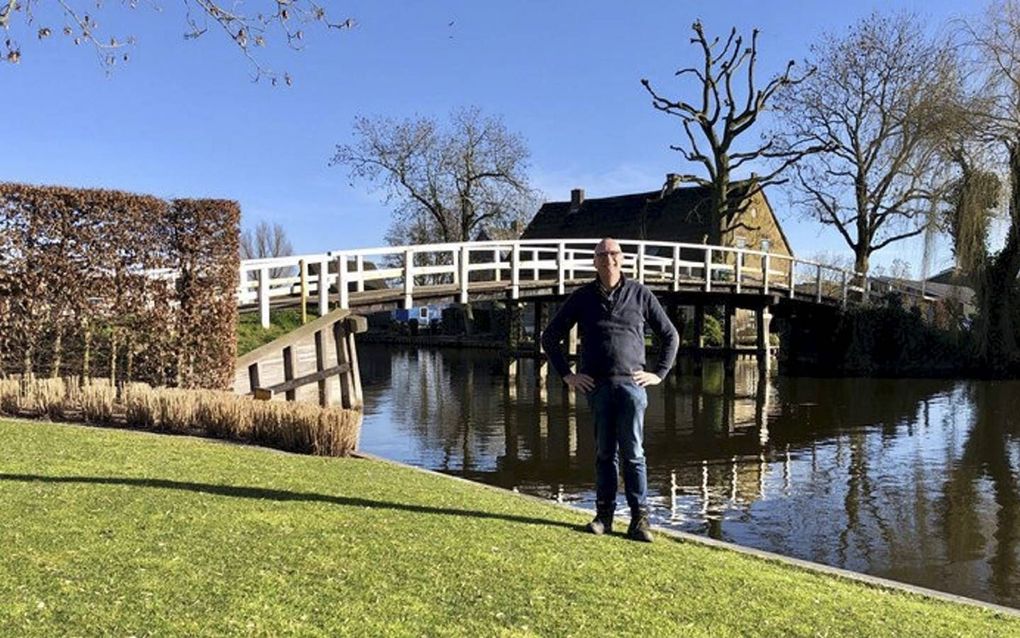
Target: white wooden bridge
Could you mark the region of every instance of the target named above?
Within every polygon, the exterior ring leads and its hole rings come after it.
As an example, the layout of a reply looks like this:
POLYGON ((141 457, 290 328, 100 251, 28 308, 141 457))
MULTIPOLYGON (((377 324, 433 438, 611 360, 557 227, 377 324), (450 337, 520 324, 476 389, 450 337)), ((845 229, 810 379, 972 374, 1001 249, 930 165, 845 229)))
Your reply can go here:
MULTIPOLYGON (((271 305, 289 305, 305 300, 317 301, 319 316, 325 316, 332 307, 348 309, 394 303, 408 309, 436 299, 454 299, 463 304, 478 298, 525 299, 536 296, 563 295, 594 277, 593 250, 599 239, 488 241, 339 250, 326 253, 241 261, 237 298, 240 308, 258 308, 262 325, 268 327, 271 305)), ((624 273, 661 292, 699 291, 704 293, 759 294, 843 307, 892 291, 922 300, 916 290, 827 265, 790 256, 734 247, 620 239, 624 273)))

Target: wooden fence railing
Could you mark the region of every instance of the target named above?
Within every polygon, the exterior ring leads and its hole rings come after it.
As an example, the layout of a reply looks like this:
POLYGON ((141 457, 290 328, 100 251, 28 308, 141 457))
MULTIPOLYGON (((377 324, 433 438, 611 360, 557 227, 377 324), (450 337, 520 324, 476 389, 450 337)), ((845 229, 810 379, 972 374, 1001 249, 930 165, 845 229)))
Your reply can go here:
MULTIPOLYGON (((502 284, 511 299, 519 299, 522 289, 544 285, 563 295, 568 284, 594 276, 593 249, 598 239, 469 242, 345 250, 326 253, 242 261, 237 299, 241 307, 258 306, 263 326, 268 326, 270 302, 275 298, 300 296, 317 300, 320 316, 329 311, 331 288, 342 310, 374 301, 373 291, 387 290, 397 294, 404 308, 414 307, 416 294, 432 293, 441 288, 466 303, 475 289, 490 293, 502 284)), ((625 273, 647 284, 665 284, 673 290, 696 287, 708 291, 723 287, 736 293, 755 291, 842 305, 870 299, 872 295, 891 291, 922 298, 917 290, 824 264, 780 254, 734 247, 620 239, 625 273)))
POLYGON ((367 323, 364 317, 352 315, 348 309, 338 309, 238 358, 235 368, 234 392, 268 400, 282 393, 287 400, 296 400, 299 389, 317 383, 318 403, 325 406, 331 403, 330 380, 335 378, 339 382, 340 404, 346 408, 361 408, 363 398, 355 339, 355 335, 366 331, 367 323))

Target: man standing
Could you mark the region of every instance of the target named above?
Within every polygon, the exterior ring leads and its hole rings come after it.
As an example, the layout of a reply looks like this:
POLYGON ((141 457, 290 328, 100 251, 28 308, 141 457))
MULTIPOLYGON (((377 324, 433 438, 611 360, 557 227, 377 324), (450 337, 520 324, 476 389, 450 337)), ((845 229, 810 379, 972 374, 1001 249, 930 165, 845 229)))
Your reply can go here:
POLYGON ((594 416, 596 451, 596 517, 586 528, 596 536, 611 531, 618 487, 618 453, 622 457, 626 499, 631 511, 631 521, 627 534, 630 539, 652 542, 648 518, 646 465, 643 448, 643 419, 647 401, 646 386, 659 384, 673 365, 679 345, 679 336, 654 294, 639 282, 624 278, 621 273, 622 253, 615 239, 605 238, 595 246, 595 280, 574 291, 551 320, 542 337, 542 344, 551 364, 571 388, 585 392, 594 416), (582 350, 579 372, 573 374, 559 346, 575 323, 579 326, 582 350), (661 337, 662 345, 657 362, 651 370, 646 370, 644 328, 646 323, 661 337))

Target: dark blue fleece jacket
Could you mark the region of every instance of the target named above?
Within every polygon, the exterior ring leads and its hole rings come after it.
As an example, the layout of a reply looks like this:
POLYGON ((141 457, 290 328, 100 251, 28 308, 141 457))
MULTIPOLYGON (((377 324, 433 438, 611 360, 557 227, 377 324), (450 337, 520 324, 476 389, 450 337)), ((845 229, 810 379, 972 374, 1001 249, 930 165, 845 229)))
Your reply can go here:
POLYGON ((663 379, 673 365, 679 346, 678 333, 653 293, 639 282, 625 278, 608 298, 601 292, 597 279, 573 292, 551 320, 542 336, 542 344, 551 364, 562 377, 570 373, 570 368, 560 348, 560 343, 576 323, 579 327, 581 342, 581 364, 578 372, 590 375, 597 380, 628 377, 635 371, 646 369, 644 330, 646 322, 662 339, 662 346, 655 366, 648 370, 663 379))

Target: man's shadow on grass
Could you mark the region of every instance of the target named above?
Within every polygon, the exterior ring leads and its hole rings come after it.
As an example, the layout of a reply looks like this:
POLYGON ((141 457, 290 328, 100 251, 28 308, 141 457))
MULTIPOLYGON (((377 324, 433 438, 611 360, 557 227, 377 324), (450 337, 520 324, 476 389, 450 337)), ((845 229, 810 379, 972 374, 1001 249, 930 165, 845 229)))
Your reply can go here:
POLYGON ((334 505, 380 509, 388 509, 426 514, 436 514, 498 520, 527 524, 569 528, 576 531, 582 530, 583 526, 548 519, 481 511, 381 501, 355 497, 302 492, 266 488, 200 483, 162 479, 117 477, 59 476, 0 473, 0 480, 6 481, 116 485, 178 490, 222 496, 288 502, 301 502, 324 503, 334 505))

